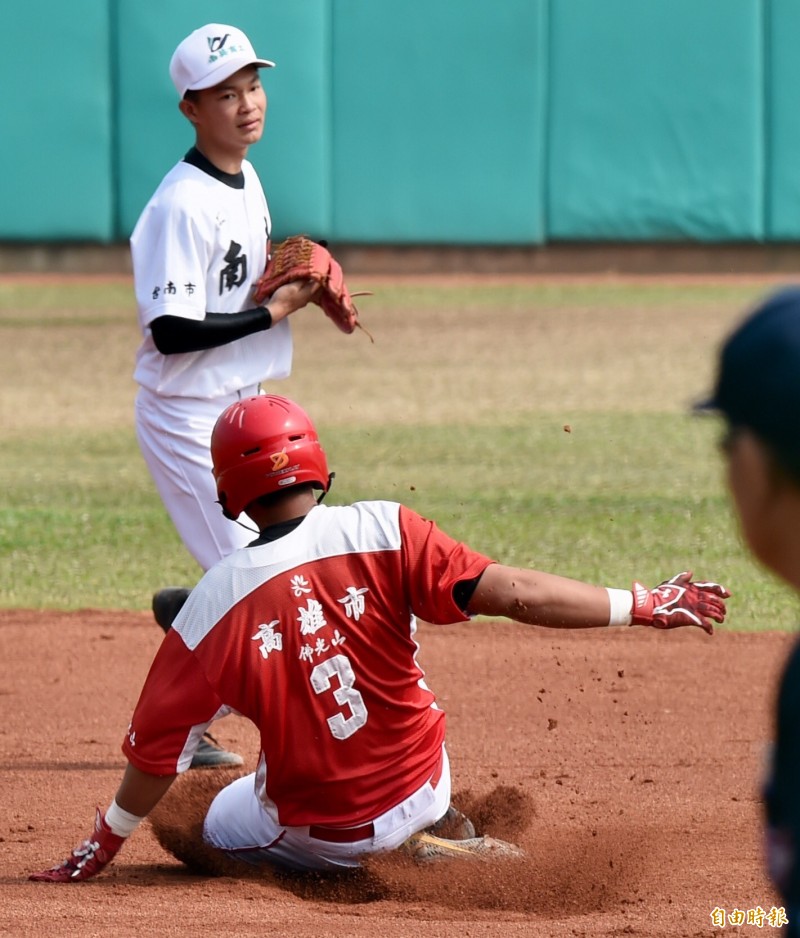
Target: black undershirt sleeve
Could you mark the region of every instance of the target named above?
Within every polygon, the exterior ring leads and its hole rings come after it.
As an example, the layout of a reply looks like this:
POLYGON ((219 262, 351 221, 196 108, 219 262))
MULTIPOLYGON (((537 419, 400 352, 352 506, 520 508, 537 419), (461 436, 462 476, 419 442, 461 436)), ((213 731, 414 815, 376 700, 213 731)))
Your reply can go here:
POLYGON ((459 608, 466 613, 469 604, 473 594, 483 574, 482 573, 471 579, 459 581, 453 586, 453 598, 459 608))
POLYGON ((223 345, 271 327, 272 319, 269 309, 265 307, 257 307, 232 314, 207 312, 203 320, 194 320, 172 315, 164 315, 153 320, 150 326, 155 345, 159 352, 165 355, 205 350, 223 345))

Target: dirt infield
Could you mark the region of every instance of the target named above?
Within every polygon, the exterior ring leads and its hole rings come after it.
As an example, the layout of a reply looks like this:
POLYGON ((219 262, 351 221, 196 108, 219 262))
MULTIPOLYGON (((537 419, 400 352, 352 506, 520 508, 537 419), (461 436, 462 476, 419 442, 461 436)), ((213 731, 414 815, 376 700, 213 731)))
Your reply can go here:
MULTIPOLYGON (((528 859, 499 866, 473 865, 419 868, 400 857, 383 858, 357 879, 337 883, 249 874, 205 877, 192 873, 160 847, 149 824, 135 834, 110 870, 94 881, 72 886, 29 883, 27 873, 61 859, 88 830, 95 805, 110 802, 123 764, 119 745, 160 634, 147 614, 91 610, 67 614, 0 611, 1 694, 4 705, 0 731, 3 864, 0 934, 16 936, 275 935, 301 938, 439 936, 691 936, 780 934, 769 924, 736 927, 737 915, 778 905, 763 872, 758 791, 770 730, 770 708, 775 680, 794 636, 782 634, 658 633, 638 629, 564 634, 506 623, 422 628, 420 662, 448 717, 448 736, 455 792, 489 832, 515 839, 527 850, 528 859), (725 914, 726 928, 715 926, 714 911, 725 914)), ((233 716, 218 724, 218 737, 253 763, 257 737, 247 722, 233 716)), ((184 775, 169 794, 177 811, 190 786, 212 786, 213 772, 184 775)))

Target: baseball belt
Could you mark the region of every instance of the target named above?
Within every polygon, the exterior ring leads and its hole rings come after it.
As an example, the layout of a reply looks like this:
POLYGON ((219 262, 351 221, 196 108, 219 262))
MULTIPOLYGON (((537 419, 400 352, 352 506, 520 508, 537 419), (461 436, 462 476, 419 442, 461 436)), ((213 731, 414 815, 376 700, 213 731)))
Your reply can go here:
MULTIPOLYGON (((342 828, 329 827, 318 825, 311 825, 308 832, 310 837, 324 842, 335 843, 351 843, 372 838, 375 832, 373 821, 356 827, 342 828)), ((434 788, 439 784, 443 770, 443 752, 429 781, 434 788)))

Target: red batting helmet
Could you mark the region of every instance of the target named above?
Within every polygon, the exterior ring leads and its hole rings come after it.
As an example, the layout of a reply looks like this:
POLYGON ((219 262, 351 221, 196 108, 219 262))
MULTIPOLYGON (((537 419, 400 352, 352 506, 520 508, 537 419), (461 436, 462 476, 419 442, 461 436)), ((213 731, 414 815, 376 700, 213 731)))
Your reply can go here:
POLYGON ((304 410, 291 400, 276 395, 259 395, 244 399, 228 407, 219 417, 212 433, 210 448, 219 501, 226 517, 235 520, 248 504, 262 496, 302 484, 310 484, 327 492, 331 483, 326 458, 313 424, 304 410))

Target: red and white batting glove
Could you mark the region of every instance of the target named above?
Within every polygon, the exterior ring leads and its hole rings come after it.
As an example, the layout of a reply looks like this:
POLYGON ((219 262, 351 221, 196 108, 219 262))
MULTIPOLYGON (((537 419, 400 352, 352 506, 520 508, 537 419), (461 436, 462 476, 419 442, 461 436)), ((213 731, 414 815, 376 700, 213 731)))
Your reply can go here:
POLYGON ((713 622, 724 622, 726 611, 725 599, 730 596, 729 591, 719 584, 711 582, 691 582, 692 571, 681 573, 662 583, 654 589, 650 589, 635 581, 632 588, 634 598, 631 625, 646 625, 661 629, 669 629, 685 626, 698 626, 713 635, 713 622))
POLYGON ((85 880, 94 876, 107 866, 119 851, 126 839, 113 833, 98 808, 96 815, 94 829, 90 837, 82 842, 60 865, 40 872, 30 874, 29 880, 41 882, 76 882, 85 880))

